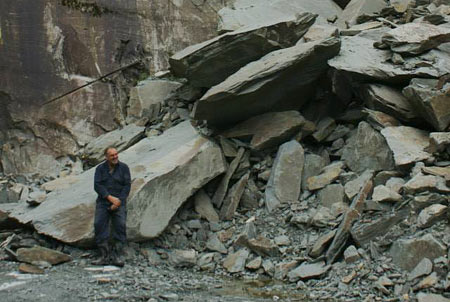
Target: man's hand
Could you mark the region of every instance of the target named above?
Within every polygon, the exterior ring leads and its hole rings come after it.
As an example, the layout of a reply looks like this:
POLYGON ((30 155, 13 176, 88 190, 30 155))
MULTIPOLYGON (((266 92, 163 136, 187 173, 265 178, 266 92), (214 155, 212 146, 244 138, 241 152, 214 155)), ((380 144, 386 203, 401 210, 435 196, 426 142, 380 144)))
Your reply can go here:
POLYGON ((111 195, 110 194, 107 198, 109 202, 110 202, 114 205, 110 208, 113 209, 113 207, 118 208, 121 204, 120 198, 119 200, 118 198, 111 195))

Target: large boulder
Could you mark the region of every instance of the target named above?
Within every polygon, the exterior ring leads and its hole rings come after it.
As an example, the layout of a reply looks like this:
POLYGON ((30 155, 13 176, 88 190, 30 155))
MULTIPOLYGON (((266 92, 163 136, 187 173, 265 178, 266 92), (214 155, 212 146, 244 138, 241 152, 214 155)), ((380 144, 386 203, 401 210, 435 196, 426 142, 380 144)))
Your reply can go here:
POLYGON ((410 85, 403 89, 403 93, 408 99, 422 117, 438 131, 444 131, 450 124, 450 95, 445 90, 438 87, 438 80, 430 79, 422 79, 418 78, 411 80, 410 85))
POLYGON ((243 120, 256 115, 271 111, 279 111, 299 108, 313 96, 315 91, 314 82, 328 67, 327 60, 338 54, 340 47, 340 41, 336 38, 329 39, 307 43, 301 43, 292 47, 272 52, 260 59, 247 65, 229 77, 223 82, 211 88, 196 104, 193 111, 193 117, 198 120, 206 120, 209 124, 218 125, 224 125, 243 120))
MULTIPOLYGON (((225 171, 226 164, 220 149, 216 144, 198 134, 189 122, 184 122, 166 131, 161 136, 144 139, 124 152, 120 154, 120 160, 128 164, 130 168, 132 177, 132 186, 130 195, 127 202, 127 233, 130 240, 142 240, 158 236, 166 227, 172 217, 181 205, 202 186, 221 173, 225 171)), ((93 237, 93 223, 96 194, 93 190, 94 167, 84 173, 77 176, 78 180, 69 187, 48 194, 46 201, 36 208, 17 207, 8 215, 22 223, 31 223, 39 233, 47 235, 67 243, 82 245, 91 244, 93 237)))
POLYGON ((169 60, 172 72, 177 76, 187 78, 190 84, 197 87, 210 87, 218 84, 245 65, 260 58, 270 52, 282 48, 293 46, 307 31, 314 22, 317 15, 309 13, 304 13, 299 16, 290 18, 272 23, 250 27, 224 34, 207 41, 194 45, 188 47, 172 56, 169 60))
POLYGON ((389 50, 383 50, 373 47, 374 40, 368 37, 358 35, 351 37, 342 37, 342 46, 339 55, 329 61, 330 66, 340 71, 344 71, 355 77, 366 80, 375 80, 394 83, 404 83, 415 77, 437 78, 450 72, 450 54, 444 51, 438 50, 433 50, 419 57, 413 58, 405 58, 405 62, 412 68, 405 69, 391 63, 392 52, 389 50), (423 63, 426 62, 435 62, 433 65, 423 63))
POLYGON ((256 26, 262 24, 267 23, 267 19, 275 21, 293 17, 297 14, 308 12, 318 14, 320 19, 320 23, 326 23, 325 19, 334 18, 340 15, 342 9, 331 0, 316 0, 314 1, 306 0, 238 0, 231 6, 223 8, 218 12, 219 16, 219 31, 233 31, 242 28, 256 26))

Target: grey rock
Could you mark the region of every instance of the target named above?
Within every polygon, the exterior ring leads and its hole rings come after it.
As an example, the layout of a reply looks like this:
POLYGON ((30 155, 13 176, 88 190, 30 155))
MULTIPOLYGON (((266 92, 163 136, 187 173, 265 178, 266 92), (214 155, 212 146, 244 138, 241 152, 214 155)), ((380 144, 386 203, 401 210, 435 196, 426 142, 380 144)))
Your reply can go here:
POLYGON ((218 84, 247 64, 251 62, 259 59, 268 53, 275 50, 292 46, 305 34, 308 29, 314 22, 317 15, 309 13, 303 13, 297 16, 293 16, 278 20, 269 21, 264 24, 259 24, 244 28, 228 33, 223 34, 207 41, 194 45, 188 47, 172 56, 169 61, 173 73, 179 77, 184 77, 188 79, 190 84, 197 87, 211 87, 218 84))
POLYGON ((433 132, 431 133, 430 134, 430 144, 428 148, 426 149, 431 153, 437 152, 441 152, 443 151, 450 146, 450 132, 433 132))
POLYGON ((361 93, 368 108, 384 112, 402 121, 406 121, 406 122, 415 120, 418 116, 407 98, 403 95, 401 90, 386 85, 376 84, 370 84, 362 86, 361 93))
POLYGON ((219 11, 219 23, 218 27, 219 31, 233 31, 242 28, 256 26, 261 24, 265 24, 269 21, 283 20, 287 18, 291 18, 297 14, 308 12, 318 14, 322 19, 321 23, 325 23, 325 20, 339 15, 342 10, 332 0, 324 0, 311 2, 307 0, 274 0, 276 1, 266 0, 251 1, 245 0, 238 0, 234 2, 233 6, 224 8, 219 11))
POLYGON ((327 142, 335 142, 335 141, 348 135, 351 131, 351 129, 350 128, 343 125, 337 125, 337 126, 330 135, 329 134, 325 140, 327 142))
POLYGON ((372 200, 378 202, 398 202, 402 200, 402 195, 399 194, 387 186, 381 185, 374 187, 374 191, 372 195, 372 200))
POLYGON ((380 80, 384 82, 390 82, 394 83, 404 81, 417 77, 439 77, 450 72, 450 68, 447 64, 449 58, 448 54, 442 51, 433 50, 417 58, 411 58, 407 60, 413 67, 409 70, 402 69, 395 65, 390 63, 391 51, 377 49, 373 47, 374 40, 360 36, 354 36, 352 37, 341 37, 342 46, 339 55, 328 61, 329 65, 337 70, 351 73, 354 78, 374 80, 380 80), (418 63, 427 60, 437 62, 429 65, 418 63))
POLYGON ((402 54, 417 55, 436 47, 445 42, 450 42, 450 29, 426 23, 409 23, 398 26, 382 36, 382 42, 390 47, 391 50, 402 54))
POLYGON ((449 193, 450 189, 446 186, 445 181, 442 177, 431 175, 424 175, 419 173, 407 182, 403 187, 404 192, 408 194, 414 194, 426 191, 449 193))
POLYGON ((399 193, 405 183, 406 183, 404 179, 397 177, 392 177, 386 181, 386 187, 387 187, 397 193, 399 193))
POLYGON ((167 100, 172 93, 182 86, 182 83, 165 80, 156 80, 150 79, 138 83, 137 85, 130 90, 130 94, 127 106, 127 113, 126 122, 130 124, 139 120, 144 117, 147 118, 149 122, 156 120, 160 112, 160 110, 163 101, 167 100))
POLYGON ((400 172, 398 171, 381 171, 375 176, 374 181, 374 185, 376 186, 381 185, 385 185, 390 178, 395 177, 401 176, 400 172))
POLYGON ((428 79, 413 79, 407 87, 403 89, 403 93, 415 108, 418 113, 430 124, 438 131, 444 131, 450 124, 450 96, 446 93, 444 89, 438 89, 438 80, 428 79))
POLYGON ((390 5, 394 8, 396 12, 401 13, 407 12, 406 11, 407 9, 414 6, 415 4, 413 0, 390 0, 390 5))
POLYGON ((72 260, 72 257, 64 253, 39 246, 35 246, 32 248, 19 248, 17 251, 17 260, 22 262, 26 262, 31 264, 35 261, 45 261, 53 265, 70 261, 72 260))
POLYGON ((336 125, 335 120, 329 117, 326 117, 319 122, 316 127, 316 131, 312 134, 312 137, 318 142, 320 142, 327 138, 327 136, 331 134, 336 127, 336 125))
POLYGON ((303 37, 304 42, 308 42, 320 40, 333 37, 337 37, 339 33, 339 31, 337 27, 326 24, 313 24, 308 30, 303 37))
POLYGON ((428 275, 432 272, 433 268, 433 264, 431 260, 427 258, 423 258, 417 265, 408 275, 407 279, 410 281, 423 276, 428 275))
POLYGON ((245 269, 245 265, 246 261, 249 256, 249 251, 246 249, 242 249, 232 254, 229 254, 225 259, 223 263, 224 268, 230 273, 235 273, 243 271, 245 269))
POLYGON ((394 263, 401 268, 410 271, 415 268, 417 264, 421 262, 423 258, 427 258, 433 260, 446 254, 446 249, 444 245, 440 242, 434 238, 434 236, 430 234, 427 234, 419 238, 403 239, 395 241, 389 251, 394 263))
POLYGON ((338 178, 341 172, 343 171, 344 163, 340 161, 331 164, 327 166, 322 169, 322 173, 316 176, 312 176, 307 179, 307 187, 309 191, 321 189, 331 183, 338 178))
POLYGON ((209 197, 202 188, 195 194, 194 199, 195 211, 201 215, 204 218, 210 222, 218 222, 219 220, 219 216, 214 208, 210 198, 209 197))
POLYGON ((290 271, 298 265, 298 261, 293 260, 295 261, 284 262, 278 263, 279 264, 275 265, 274 274, 274 278, 277 280, 282 280, 286 277, 289 272, 290 271))
POLYGON ((334 203, 341 203, 345 201, 344 196, 344 187, 340 184, 332 184, 328 185, 319 191, 317 195, 321 205, 325 207, 331 208, 334 203))
POLYGON ((250 261, 246 264, 246 268, 252 270, 256 270, 260 268, 262 264, 262 257, 259 256, 250 261))
POLYGON ((435 204, 426 208, 421 211, 418 217, 417 225, 421 228, 426 228, 431 226, 437 222, 444 219, 446 216, 448 207, 440 204, 435 204))
POLYGON ((197 253, 194 249, 188 250, 177 250, 179 249, 172 251, 169 255, 169 260, 172 265, 176 267, 190 267, 194 266, 197 262, 197 253))
POLYGON ((212 199, 212 202, 219 208, 221 207, 224 199, 226 195, 231 178, 235 172, 239 165, 244 154, 245 150, 244 148, 240 148, 236 156, 228 167, 224 176, 222 176, 221 180, 216 190, 212 199))
POLYGON ((309 253, 309 255, 313 258, 317 258, 322 255, 322 254, 325 250, 331 241, 334 237, 336 233, 336 230, 333 230, 320 237, 319 238, 314 244, 309 253))
POLYGON ((250 148, 261 151, 262 150, 275 147, 287 141, 301 129, 305 122, 304 118, 298 111, 286 111, 284 112, 271 112, 253 117, 243 122, 238 124, 232 128, 223 132, 222 135, 229 138, 247 139, 251 136, 250 144, 250 148))
POLYGON ((348 140, 347 144, 343 149, 342 157, 341 158, 352 171, 361 173, 367 169, 376 171, 385 170, 392 170, 394 164, 391 151, 382 135, 365 122, 361 122, 358 126, 357 132, 352 138, 348 140))
POLYGON ((220 219, 225 220, 230 220, 232 219, 241 199, 250 174, 248 173, 239 179, 239 181, 234 184, 230 189, 225 199, 220 211, 219 215, 220 219))
POLYGON ((396 166, 402 166, 427 159, 432 155, 424 150, 428 145, 428 132, 411 127, 401 126, 399 127, 388 127, 382 130, 381 133, 385 138, 390 149, 392 150, 396 166))
POLYGON ((27 199, 27 203, 32 206, 37 206, 41 204, 46 200, 47 196, 46 192, 42 191, 34 191, 29 194, 27 199))
POLYGON ((372 127, 378 131, 380 131, 386 127, 401 126, 401 125, 400 121, 389 115, 380 111, 377 111, 365 108, 361 111, 366 114, 366 120, 372 127))
POLYGON ((273 262, 269 259, 264 259, 266 260, 263 260, 262 266, 264 270, 269 276, 273 276, 274 274, 274 270, 275 266, 273 262))
POLYGON ((118 152, 125 150, 143 138, 144 134, 145 127, 136 126, 135 124, 130 124, 120 129, 109 132, 102 135, 89 142, 84 149, 83 156, 92 164, 97 164, 104 160, 104 148, 112 146, 117 149, 118 152))
POLYGON ((277 246, 287 246, 291 244, 291 240, 290 240, 289 236, 283 235, 281 235, 274 238, 274 241, 277 246))
POLYGON ((437 294, 422 293, 418 293, 417 296, 418 302, 450 302, 450 299, 444 297, 444 296, 437 294))
POLYGON ((299 199, 301 188, 302 174, 305 160, 304 155, 304 151, 301 145, 296 141, 292 140, 280 146, 276 156, 265 192, 265 199, 267 210, 271 211, 277 207, 282 203, 290 203, 295 202, 299 199))
POLYGON ((349 200, 352 200, 354 196, 356 196, 360 191, 363 185, 369 180, 373 178, 374 172, 373 170, 365 170, 364 172, 355 179, 350 181, 346 182, 344 188, 345 194, 349 200))
POLYGON ((240 238, 234 243, 239 246, 244 246, 246 247, 255 253, 261 256, 265 256, 274 257, 279 255, 279 250, 277 245, 271 240, 261 235, 255 238, 248 239, 246 235, 238 237, 240 238))
POLYGON ((367 15, 377 13, 387 6, 385 1, 381 0, 375 0, 377 1, 369 0, 352 0, 346 6, 342 13, 337 20, 336 25, 340 28, 344 29, 353 25, 357 24, 357 18, 363 15, 367 15))
POLYGON ((372 30, 383 26, 383 23, 378 21, 373 21, 371 22, 367 22, 360 24, 358 24, 354 25, 347 29, 341 29, 340 33, 342 37, 343 36, 353 36, 358 34, 364 31, 372 30))
POLYGON ((344 258, 346 263, 352 263, 357 261, 361 258, 355 246, 351 245, 344 251, 344 258))
POLYGON ((328 66, 326 61, 338 54, 340 47, 340 41, 334 37, 330 39, 296 45, 296 46, 272 52, 258 60, 245 66, 218 85, 213 87, 196 103, 193 113, 193 119, 204 120, 213 125, 222 125, 244 120, 252 116, 271 111, 280 111, 300 108, 311 97, 314 90, 311 85, 328 66), (301 103, 296 98, 294 104, 291 96, 300 91, 303 97, 301 103), (296 85, 288 85, 293 81, 296 85))
POLYGON ((423 194, 415 196, 412 205, 413 209, 418 210, 425 208, 434 204, 446 204, 446 200, 445 196, 437 193, 430 193, 426 194, 423 194))
POLYGON ((325 274, 331 267, 330 265, 327 265, 323 262, 317 262, 319 263, 314 263, 310 264, 306 263, 303 263, 295 269, 289 272, 287 276, 290 282, 295 282, 299 280, 305 280, 314 278, 318 278, 325 274))
POLYGON ((413 290, 416 291, 423 289, 432 288, 436 286, 440 280, 440 279, 435 271, 428 276, 421 280, 418 284, 413 287, 413 290))
POLYGON ((301 181, 302 186, 302 190, 306 190, 307 188, 307 179, 310 177, 314 176, 319 175, 322 170, 327 164, 326 160, 321 156, 319 155, 309 153, 305 155, 305 160, 303 172, 302 183, 301 181))
POLYGON ((218 252, 222 254, 227 254, 227 249, 223 243, 221 242, 216 234, 211 234, 209 237, 208 241, 206 242, 206 246, 208 250, 218 252))
POLYGON ((200 269, 205 271, 214 270, 215 266, 215 263, 213 262, 216 256, 216 253, 206 253, 199 256, 197 262, 197 266, 201 268, 200 269))
MULTIPOLYGON (((120 159, 129 165, 133 179, 131 192, 127 202, 127 232, 129 240, 139 240, 153 238, 162 233, 177 210, 192 194, 216 176, 225 171, 225 162, 220 149, 216 144, 198 134, 189 122, 184 122, 164 132, 161 136, 142 140, 137 144, 120 154, 120 159), (168 186, 172 190, 165 190, 168 186)), ((31 209, 17 208, 9 215, 22 223, 31 223, 38 232, 70 244, 91 244, 94 234, 93 225, 96 194, 92 188, 95 169, 91 169, 77 176, 77 182, 72 184, 69 188, 47 194, 47 200, 38 207, 31 209)))

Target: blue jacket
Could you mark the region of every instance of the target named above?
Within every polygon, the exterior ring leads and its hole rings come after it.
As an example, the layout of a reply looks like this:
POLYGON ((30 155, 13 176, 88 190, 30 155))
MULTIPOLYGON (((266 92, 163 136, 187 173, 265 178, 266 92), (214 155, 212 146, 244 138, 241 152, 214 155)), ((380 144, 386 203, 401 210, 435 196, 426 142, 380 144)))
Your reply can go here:
POLYGON ((95 171, 94 184, 94 189, 98 195, 97 202, 102 201, 110 203, 106 198, 109 194, 120 199, 122 203, 125 203, 130 191, 131 183, 131 179, 129 167, 125 163, 119 162, 116 166, 112 174, 109 173, 109 167, 106 161, 98 165, 95 171))

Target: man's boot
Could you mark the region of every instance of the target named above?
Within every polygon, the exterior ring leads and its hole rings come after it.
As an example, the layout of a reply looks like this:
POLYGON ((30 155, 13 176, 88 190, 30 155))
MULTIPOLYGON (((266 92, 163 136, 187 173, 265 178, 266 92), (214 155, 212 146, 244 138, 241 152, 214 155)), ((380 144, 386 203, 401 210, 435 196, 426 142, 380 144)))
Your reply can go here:
POLYGON ((111 264, 119 267, 123 267, 125 263, 124 256, 124 244, 121 242, 114 242, 113 245, 111 256, 111 264))
POLYGON ((98 245, 98 249, 100 254, 98 259, 97 259, 93 261, 92 262, 93 265, 108 265, 110 264, 109 253, 109 247, 107 242, 99 244, 98 245))

